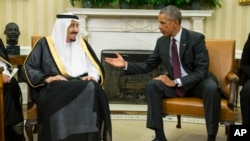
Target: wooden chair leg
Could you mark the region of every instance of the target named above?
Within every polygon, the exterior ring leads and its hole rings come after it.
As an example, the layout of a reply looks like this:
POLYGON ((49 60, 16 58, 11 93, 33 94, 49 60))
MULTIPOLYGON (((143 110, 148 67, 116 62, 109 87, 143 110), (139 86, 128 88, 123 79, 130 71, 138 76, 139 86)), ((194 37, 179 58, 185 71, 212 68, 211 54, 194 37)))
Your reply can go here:
POLYGON ((225 125, 225 133, 227 136, 227 141, 230 141, 230 125, 225 125))
POLYGON ((177 123, 176 128, 181 128, 181 115, 177 115, 177 123))
POLYGON ((34 125, 33 132, 35 134, 38 132, 37 125, 34 125))
POLYGON ((228 135, 229 133, 229 125, 225 125, 225 134, 228 135))
POLYGON ((25 125, 26 136, 27 134, 28 141, 33 141, 33 135, 32 130, 33 126, 31 125, 27 125, 26 127, 25 125))
POLYGON ((37 121, 35 120, 27 120, 25 124, 25 131, 28 138, 28 141, 33 141, 33 126, 36 131, 34 132, 37 132, 37 126, 36 128, 37 124, 37 121))

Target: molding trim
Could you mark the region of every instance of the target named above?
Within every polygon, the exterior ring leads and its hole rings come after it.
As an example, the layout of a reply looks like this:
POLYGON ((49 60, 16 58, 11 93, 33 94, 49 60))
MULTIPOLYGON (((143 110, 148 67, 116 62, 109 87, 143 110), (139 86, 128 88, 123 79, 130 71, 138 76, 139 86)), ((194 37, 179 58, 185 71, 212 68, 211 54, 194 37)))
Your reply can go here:
MULTIPOLYGON (((79 16, 80 20, 83 24, 80 30, 81 30, 82 36, 89 37, 89 32, 96 31, 112 31, 133 32, 159 32, 158 27, 157 17, 159 13, 159 10, 155 10, 151 9, 147 10, 143 9, 107 9, 85 8, 67 8, 66 10, 70 13, 72 13, 79 16)), ((213 13, 213 10, 181 10, 182 14, 184 27, 188 26, 186 27, 195 31, 203 33, 204 22, 207 17, 211 17, 213 13)))

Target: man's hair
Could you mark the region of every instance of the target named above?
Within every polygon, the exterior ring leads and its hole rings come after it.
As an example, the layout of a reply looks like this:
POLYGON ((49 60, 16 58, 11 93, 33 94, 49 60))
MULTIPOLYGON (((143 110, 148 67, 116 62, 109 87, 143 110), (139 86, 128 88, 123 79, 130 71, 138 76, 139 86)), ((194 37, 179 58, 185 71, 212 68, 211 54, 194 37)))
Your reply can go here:
POLYGON ((160 14, 164 14, 172 19, 176 19, 180 22, 178 23, 181 24, 182 16, 181 11, 176 6, 170 5, 166 7, 161 9, 159 13, 160 14))

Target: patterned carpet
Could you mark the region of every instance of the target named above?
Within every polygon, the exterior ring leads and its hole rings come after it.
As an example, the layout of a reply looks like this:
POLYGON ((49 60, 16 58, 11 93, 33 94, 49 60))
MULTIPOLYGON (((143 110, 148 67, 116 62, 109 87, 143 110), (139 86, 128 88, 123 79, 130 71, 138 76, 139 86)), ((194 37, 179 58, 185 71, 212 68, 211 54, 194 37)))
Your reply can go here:
MULTIPOLYGON (((126 115, 118 114, 116 115, 111 115, 112 121, 112 129, 113 141, 151 141, 154 137, 154 132, 151 130, 146 128, 146 116, 144 115, 126 115)), ((164 119, 164 125, 165 133, 169 141, 205 141, 207 136, 206 135, 206 128, 204 123, 204 119, 195 118, 187 117, 182 117, 182 128, 178 129, 177 127, 176 129, 176 117, 174 116, 169 116, 165 118, 164 119)), ((217 136, 217 141, 226 141, 225 128, 222 124, 221 126, 220 124, 219 129, 217 136)), ((240 112, 239 108, 236 108, 236 114, 235 118, 236 120, 236 124, 240 124, 241 122, 240 112)), ((37 141, 37 134, 34 134, 34 141, 37 141)), ((24 105, 24 114, 26 109, 26 105, 24 105)))

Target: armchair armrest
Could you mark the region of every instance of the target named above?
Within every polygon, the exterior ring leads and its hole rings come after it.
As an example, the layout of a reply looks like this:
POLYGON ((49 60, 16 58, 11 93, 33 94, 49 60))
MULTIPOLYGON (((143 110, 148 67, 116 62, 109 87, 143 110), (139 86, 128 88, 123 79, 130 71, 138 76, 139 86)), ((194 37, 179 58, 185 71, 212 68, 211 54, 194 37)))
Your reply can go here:
POLYGON ((239 81, 239 77, 234 73, 233 72, 229 72, 227 75, 227 79, 230 83, 230 93, 228 99, 229 97, 228 102, 228 107, 232 110, 233 110, 235 102, 235 97, 237 93, 237 89, 239 81))
POLYGON ((229 72, 227 75, 227 77, 228 81, 238 83, 239 81, 239 77, 233 72, 229 72))

